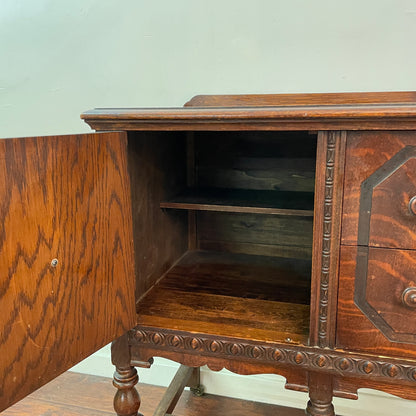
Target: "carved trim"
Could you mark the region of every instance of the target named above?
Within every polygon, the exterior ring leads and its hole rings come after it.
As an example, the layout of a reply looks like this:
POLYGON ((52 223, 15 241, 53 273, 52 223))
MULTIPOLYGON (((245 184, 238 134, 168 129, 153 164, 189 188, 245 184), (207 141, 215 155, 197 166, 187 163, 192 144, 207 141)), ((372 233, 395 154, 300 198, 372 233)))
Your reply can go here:
POLYGON ((325 176, 325 193, 324 208, 323 225, 322 248, 321 271, 320 287, 319 306, 319 324, 318 329, 319 345, 323 347, 327 345, 328 341, 327 325, 328 311, 328 302, 329 280, 330 269, 331 249, 332 216, 333 200, 334 174, 335 159, 337 136, 333 132, 328 134, 327 141, 326 163, 325 176))
POLYGON ((319 371, 352 377, 368 377, 382 379, 392 382, 406 381, 407 382, 416 383, 416 363, 396 359, 382 360, 370 355, 352 355, 340 352, 315 347, 293 346, 282 344, 268 344, 252 342, 246 342, 238 339, 216 338, 203 335, 159 329, 138 327, 130 332, 130 342, 132 346, 154 349, 155 355, 163 356, 163 350, 173 351, 186 354, 227 359, 241 360, 280 366, 289 366, 311 371, 319 371))
POLYGON ((343 188, 344 163, 346 136, 346 132, 331 131, 333 132, 320 132, 318 136, 318 149, 316 187, 314 242, 312 279, 311 320, 311 326, 310 343, 324 348, 334 346, 335 332, 335 319, 337 296, 337 279, 339 255, 342 194, 343 188))

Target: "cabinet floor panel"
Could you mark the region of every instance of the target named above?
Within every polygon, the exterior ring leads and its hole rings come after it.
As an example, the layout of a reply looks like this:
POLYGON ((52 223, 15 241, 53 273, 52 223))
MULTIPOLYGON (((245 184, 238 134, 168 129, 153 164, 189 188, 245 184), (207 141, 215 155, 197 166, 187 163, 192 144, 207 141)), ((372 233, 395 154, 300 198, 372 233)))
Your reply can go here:
POLYGON ((186 254, 137 305, 138 324, 141 325, 186 331, 252 339, 262 341, 283 341, 289 337, 294 343, 307 344, 309 328, 310 261, 298 259, 277 258, 262 256, 250 256, 238 254, 194 251, 186 254))
POLYGON ((159 205, 163 208, 185 209, 194 210, 253 213, 278 215, 313 216, 314 192, 299 192, 283 191, 230 189, 208 188, 201 189, 189 189, 183 193, 168 201, 163 202, 159 205))

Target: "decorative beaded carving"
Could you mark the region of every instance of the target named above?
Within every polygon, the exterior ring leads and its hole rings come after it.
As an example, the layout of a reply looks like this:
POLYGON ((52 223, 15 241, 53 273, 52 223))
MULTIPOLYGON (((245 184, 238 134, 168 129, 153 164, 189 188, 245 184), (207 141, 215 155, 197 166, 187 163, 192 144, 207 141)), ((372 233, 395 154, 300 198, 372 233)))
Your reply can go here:
POLYGON ((376 359, 371 356, 361 355, 352 355, 345 358, 345 352, 330 351, 320 348, 279 344, 262 344, 248 343, 231 339, 216 339, 211 337, 184 333, 180 335, 170 333, 166 330, 147 328, 137 328, 130 333, 130 343, 134 346, 159 350, 162 357, 164 350, 175 351, 190 354, 199 355, 201 359, 201 366, 205 356, 228 359, 239 358, 255 362, 261 362, 266 364, 295 365, 306 370, 319 371, 341 374, 345 376, 357 376, 364 377, 368 376, 391 380, 402 380, 416 382, 416 365, 402 360, 384 360, 376 359))

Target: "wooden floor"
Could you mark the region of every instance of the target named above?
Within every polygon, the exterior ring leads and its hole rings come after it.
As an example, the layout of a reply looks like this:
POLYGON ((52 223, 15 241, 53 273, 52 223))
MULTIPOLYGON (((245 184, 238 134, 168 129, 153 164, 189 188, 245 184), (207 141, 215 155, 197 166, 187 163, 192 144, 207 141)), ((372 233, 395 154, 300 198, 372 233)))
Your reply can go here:
MULTIPOLYGON (((115 389, 113 387, 110 379, 106 378, 67 372, 23 400, 1 413, 1 416, 108 416, 115 416, 112 407, 112 400, 115 389)), ((283 407, 240 400, 211 395, 206 395, 202 397, 196 397, 186 390, 173 413, 176 416, 211 416, 216 415, 239 416, 305 416, 304 410, 283 408, 283 407)), ((151 416, 163 394, 164 388, 141 384, 139 388, 142 399, 142 404, 140 410, 145 416, 151 416)))

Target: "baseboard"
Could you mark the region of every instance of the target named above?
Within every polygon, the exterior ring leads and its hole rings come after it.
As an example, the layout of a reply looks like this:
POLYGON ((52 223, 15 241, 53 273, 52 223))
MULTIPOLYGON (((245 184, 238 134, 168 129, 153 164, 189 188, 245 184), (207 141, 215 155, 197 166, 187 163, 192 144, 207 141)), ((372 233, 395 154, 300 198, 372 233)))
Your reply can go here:
MULTIPOLYGON (((285 378, 275 375, 259 375, 241 376, 225 370, 218 372, 213 372, 206 368, 201 368, 201 380, 207 393, 286 406, 298 408, 306 408, 307 394, 284 389, 285 378)), ((416 414, 416 402, 401 399, 385 393, 367 389, 362 389, 359 393, 359 401, 334 398, 334 404, 338 415, 345 416, 402 416, 408 414, 416 414)), ((150 369, 139 369, 140 382, 167 387, 178 368, 178 364, 168 360, 157 358, 150 369)), ((107 346, 71 369, 71 371, 108 377, 112 377, 114 370, 110 358, 110 350, 107 346)))

